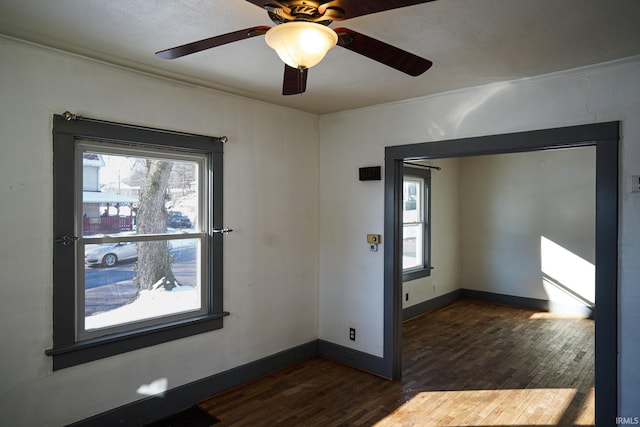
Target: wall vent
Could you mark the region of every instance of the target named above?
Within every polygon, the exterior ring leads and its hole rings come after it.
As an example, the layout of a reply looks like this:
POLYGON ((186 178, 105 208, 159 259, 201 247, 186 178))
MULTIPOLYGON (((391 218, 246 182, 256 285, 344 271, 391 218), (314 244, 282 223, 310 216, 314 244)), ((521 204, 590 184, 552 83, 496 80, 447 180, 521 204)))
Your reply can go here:
POLYGON ((370 181, 381 180, 381 166, 375 166, 371 167, 363 167, 359 168, 359 181, 370 181))

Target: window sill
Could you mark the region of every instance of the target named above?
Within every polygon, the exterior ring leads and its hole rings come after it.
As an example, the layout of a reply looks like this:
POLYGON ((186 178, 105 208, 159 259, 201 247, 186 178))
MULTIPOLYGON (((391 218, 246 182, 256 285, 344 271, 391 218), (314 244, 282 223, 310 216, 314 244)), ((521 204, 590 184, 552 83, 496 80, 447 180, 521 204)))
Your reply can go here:
POLYGON ((129 332, 91 339, 65 346, 56 347, 46 350, 45 355, 53 357, 53 371, 108 357, 134 350, 222 328, 222 319, 229 315, 228 311, 216 314, 208 315, 163 325, 136 330, 135 332, 129 332))
POLYGON ((423 277, 427 277, 430 276, 431 271, 434 267, 427 267, 413 270, 409 270, 403 273, 402 281, 405 282, 415 280, 423 277))

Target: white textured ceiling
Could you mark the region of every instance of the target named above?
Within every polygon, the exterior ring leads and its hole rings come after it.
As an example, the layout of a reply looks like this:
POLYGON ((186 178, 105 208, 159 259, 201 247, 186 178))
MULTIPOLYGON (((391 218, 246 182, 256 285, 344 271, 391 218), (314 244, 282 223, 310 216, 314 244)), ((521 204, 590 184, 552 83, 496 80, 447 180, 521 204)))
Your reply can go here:
POLYGON ((273 25, 264 10, 244 0, 0 0, 0 33, 128 67, 306 111, 320 114, 422 96, 454 89, 531 76, 608 61, 640 54, 640 0, 441 0, 360 17, 332 24, 350 28, 433 61, 434 66, 420 77, 411 77, 339 47, 331 50, 320 64, 310 70, 306 93, 292 96, 281 96, 283 65, 261 36, 241 41, 170 61, 156 58, 154 52, 186 43, 257 25, 273 25))

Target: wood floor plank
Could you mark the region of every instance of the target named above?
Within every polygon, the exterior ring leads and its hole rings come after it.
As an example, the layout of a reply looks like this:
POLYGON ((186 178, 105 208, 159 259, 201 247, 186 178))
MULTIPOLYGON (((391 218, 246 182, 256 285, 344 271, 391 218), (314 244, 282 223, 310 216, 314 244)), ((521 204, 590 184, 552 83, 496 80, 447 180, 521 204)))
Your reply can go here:
POLYGON ((532 425, 553 426, 594 425, 595 394, 593 387, 594 352, 594 324, 592 320, 561 316, 470 300, 459 300, 450 305, 407 322, 403 326, 403 378, 392 382, 320 357, 203 400, 199 405, 221 421, 220 426, 492 426, 517 426, 532 425))

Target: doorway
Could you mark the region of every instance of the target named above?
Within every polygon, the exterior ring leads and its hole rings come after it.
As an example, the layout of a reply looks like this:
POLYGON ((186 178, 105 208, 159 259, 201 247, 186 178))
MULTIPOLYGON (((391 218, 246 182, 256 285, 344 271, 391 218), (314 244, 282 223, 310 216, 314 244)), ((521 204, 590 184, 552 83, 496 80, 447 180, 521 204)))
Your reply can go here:
POLYGON ((595 330, 596 339, 595 352, 596 424, 604 425, 616 416, 617 406, 617 271, 618 139, 619 122, 604 123, 444 141, 387 147, 385 151, 385 233, 388 244, 385 248, 384 260, 384 350, 382 375, 395 379, 400 378, 402 367, 402 290, 401 232, 403 161, 418 159, 436 159, 496 154, 517 153, 575 147, 596 146, 596 202, 595 295, 598 303, 595 330))

